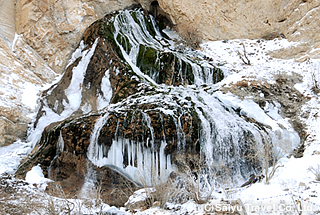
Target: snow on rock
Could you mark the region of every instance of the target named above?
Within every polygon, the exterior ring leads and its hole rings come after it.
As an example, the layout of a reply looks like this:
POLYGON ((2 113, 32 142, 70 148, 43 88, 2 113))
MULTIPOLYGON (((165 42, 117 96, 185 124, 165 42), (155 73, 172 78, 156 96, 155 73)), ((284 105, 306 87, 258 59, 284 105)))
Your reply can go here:
POLYGON ((144 189, 140 189, 134 192, 133 195, 130 196, 128 200, 125 204, 126 207, 130 209, 137 209, 140 207, 145 205, 148 198, 152 198, 152 194, 156 191, 155 188, 142 188, 144 189))
POLYGON ((26 156, 27 156, 30 151, 30 149, 27 144, 22 142, 23 141, 16 141, 16 142, 10 145, 6 146, 0 148, 0 175, 5 174, 14 174, 15 171, 18 167, 20 163, 20 160, 26 156))
POLYGON ((0 36, 0 117, 0 146, 4 146, 10 144, 18 139, 25 140, 27 127, 30 122, 32 117, 36 110, 36 102, 38 98, 38 94, 46 84, 51 83, 57 76, 35 52, 22 40, 20 36, 16 34, 15 36, 14 43, 9 44, 0 36))
POLYGON ((41 167, 38 165, 39 166, 35 166, 28 172, 27 172, 25 180, 29 183, 32 184, 39 184, 41 189, 45 190, 45 189, 47 185, 46 183, 48 182, 52 182, 52 180, 45 178, 42 171, 41 167))
POLYGON ((272 119, 260 108, 258 104, 257 104, 251 100, 242 100, 238 98, 231 94, 224 94, 220 92, 216 92, 218 93, 215 93, 215 96, 221 100, 226 104, 231 105, 229 106, 235 107, 235 109, 241 108, 241 110, 240 114, 252 118, 261 123, 269 126, 274 130, 279 130, 280 128, 276 122, 272 119))
POLYGON ((100 93, 97 98, 97 110, 100 110, 109 105, 112 95, 112 89, 111 84, 109 78, 110 78, 109 71, 108 69, 105 73, 105 75, 102 79, 101 84, 101 90, 103 94, 104 95, 100 95, 100 93))
MULTIPOLYGON (((39 140, 41 136, 43 129, 48 125, 54 122, 60 121, 65 119, 71 115, 75 111, 80 107, 82 95, 82 83, 89 63, 91 58, 95 51, 98 42, 97 38, 91 49, 86 50, 81 53, 82 57, 78 65, 72 69, 72 76, 70 84, 67 89, 64 90, 65 94, 68 99, 68 102, 64 100, 63 103, 64 107, 64 111, 60 114, 55 112, 47 106, 42 107, 46 113, 45 116, 41 117, 38 122, 36 127, 31 133, 28 137, 28 142, 30 143, 30 147, 33 148, 39 140)), ((90 107, 88 106, 84 108, 85 111, 89 111, 90 107)))

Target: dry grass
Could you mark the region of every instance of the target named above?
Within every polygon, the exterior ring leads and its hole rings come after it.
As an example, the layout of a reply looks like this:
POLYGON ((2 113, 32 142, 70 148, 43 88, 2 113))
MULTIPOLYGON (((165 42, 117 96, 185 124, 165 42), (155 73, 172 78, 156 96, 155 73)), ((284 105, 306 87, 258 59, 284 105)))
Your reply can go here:
POLYGON ((94 194, 87 198, 83 198, 76 196, 70 197, 65 195, 61 187, 57 185, 49 187, 46 191, 47 193, 33 185, 31 185, 21 180, 14 179, 14 178, 10 176, 8 177, 0 177, 0 214, 6 214, 15 215, 28 214, 51 215, 58 215, 63 214, 67 215, 74 214, 83 214, 83 210, 91 214, 102 214, 104 205, 101 200, 99 186, 92 193, 94 194))
POLYGON ((310 166, 307 170, 311 172, 313 175, 314 173, 315 179, 316 181, 320 181, 320 164, 316 164, 318 165, 316 167, 310 166))
POLYGON ((242 62, 246 65, 251 65, 251 63, 247 55, 247 53, 244 43, 240 43, 241 46, 242 44, 243 49, 241 53, 239 50, 236 50, 237 55, 238 55, 242 62))
POLYGON ((314 94, 318 94, 320 91, 319 75, 319 70, 314 69, 311 73, 311 77, 312 81, 311 89, 314 94))

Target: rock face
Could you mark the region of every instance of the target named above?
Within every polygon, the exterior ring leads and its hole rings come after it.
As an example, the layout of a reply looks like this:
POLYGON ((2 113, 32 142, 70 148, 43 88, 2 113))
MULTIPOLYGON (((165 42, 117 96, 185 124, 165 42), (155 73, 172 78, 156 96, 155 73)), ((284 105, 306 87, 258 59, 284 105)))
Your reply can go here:
POLYGON ((1 13, 0 22, 0 36, 4 38, 8 41, 13 41, 15 33, 15 0, 1 0, 0 3, 0 15, 1 13))
POLYGON ((83 33, 88 26, 96 20, 113 11, 125 8, 133 4, 135 2, 131 0, 111 1, 100 1, 60 0, 56 1, 40 0, 34 1, 18 1, 16 8, 16 30, 18 34, 22 34, 28 45, 34 49, 48 64, 55 72, 62 73, 67 65, 67 60, 78 44, 81 38, 83 33))
MULTIPOLYGON (((319 31, 317 27, 319 23, 319 7, 320 1, 290 0, 278 2, 270 0, 262 1, 250 1, 240 0, 232 1, 204 0, 193 2, 187 0, 177 1, 173 0, 163 1, 140 0, 141 5, 153 14, 160 20, 170 23, 188 40, 194 40, 198 38, 208 40, 237 39, 241 38, 256 39, 270 39, 281 36, 293 41, 304 41, 309 44, 301 50, 274 55, 274 57, 296 58, 301 61, 311 57, 318 57, 319 52, 311 52, 311 44, 317 49, 320 45, 319 31)), ((81 1, 77 0, 57 1, 35 0, 37 1, 18 1, 16 7, 16 33, 22 34, 28 45, 34 49, 55 72, 62 73, 67 65, 67 60, 78 44, 83 32, 92 22, 113 11, 127 7, 136 2, 132 0, 112 1, 81 1)), ((11 24, 13 19, 9 10, 14 10, 13 1, 2 1, 8 7, 5 18, 7 29, 7 37, 13 38, 14 28, 11 24)))
POLYGON ((27 127, 31 120, 29 114, 36 112, 36 94, 43 85, 53 80, 57 76, 36 53, 19 36, 13 45, 6 39, 0 36, 0 51, 1 55, 0 62, 0 119, 0 146, 8 145, 18 139, 25 140, 26 137, 27 127))
MULTIPOLYGON (((286 38, 294 40, 315 40, 317 30, 313 28, 317 23, 315 16, 317 13, 320 1, 289 0, 278 2, 269 0, 263 1, 255 1, 237 0, 233 1, 205 0, 193 2, 191 8, 189 0, 175 1, 176 0, 167 1, 159 0, 159 5, 170 17, 174 25, 177 25, 178 29, 184 29, 197 30, 206 39, 212 40, 233 39, 243 38, 256 39, 263 38, 270 39, 283 34, 286 38), (310 22, 312 18, 313 22, 310 22)), ((147 5, 152 2, 145 1, 144 4, 147 5)))

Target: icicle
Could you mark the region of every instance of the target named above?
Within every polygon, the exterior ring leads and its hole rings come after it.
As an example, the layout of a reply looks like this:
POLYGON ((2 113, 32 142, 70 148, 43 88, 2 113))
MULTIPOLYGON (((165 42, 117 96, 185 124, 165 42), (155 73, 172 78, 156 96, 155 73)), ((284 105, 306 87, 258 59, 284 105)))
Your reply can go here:
POLYGON ((90 143, 88 147, 87 157, 92 162, 97 165, 96 162, 98 160, 103 158, 103 150, 101 147, 103 146, 99 146, 98 142, 98 138, 100 134, 100 132, 104 124, 107 122, 108 114, 105 114, 105 115, 99 118, 96 122, 93 130, 90 137, 90 143), (100 157, 97 156, 101 155, 100 156, 100 157))

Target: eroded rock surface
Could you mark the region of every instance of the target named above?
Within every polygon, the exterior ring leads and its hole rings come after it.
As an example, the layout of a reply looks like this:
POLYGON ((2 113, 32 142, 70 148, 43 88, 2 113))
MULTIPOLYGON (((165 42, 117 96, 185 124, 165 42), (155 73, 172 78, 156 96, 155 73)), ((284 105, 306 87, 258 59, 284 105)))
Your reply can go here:
POLYGON ((116 10, 123 9, 133 4, 135 2, 131 0, 111 1, 100 1, 60 0, 56 1, 40 0, 34 1, 18 1, 16 9, 17 18, 16 19, 16 30, 18 34, 22 34, 28 45, 32 47, 48 64, 55 72, 62 73, 72 52, 73 52, 79 43, 83 33, 88 26, 96 20, 103 17, 106 14, 116 10))
POLYGON ((14 44, 11 44, 1 36, 0 38, 0 100, 0 123, 1 127, 0 132, 0 146, 8 145, 18 139, 25 140, 28 125, 32 119, 30 114, 36 112, 36 94, 39 89, 46 84, 51 82, 57 76, 38 56, 21 38, 17 38, 14 44))
POLYGON ((0 22, 0 35, 8 41, 13 41, 15 33, 15 1, 13 0, 1 0, 0 3, 0 15, 1 13, 0 22))

